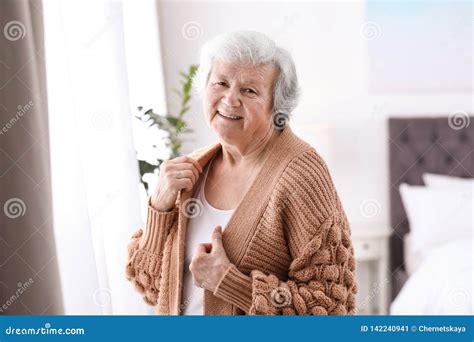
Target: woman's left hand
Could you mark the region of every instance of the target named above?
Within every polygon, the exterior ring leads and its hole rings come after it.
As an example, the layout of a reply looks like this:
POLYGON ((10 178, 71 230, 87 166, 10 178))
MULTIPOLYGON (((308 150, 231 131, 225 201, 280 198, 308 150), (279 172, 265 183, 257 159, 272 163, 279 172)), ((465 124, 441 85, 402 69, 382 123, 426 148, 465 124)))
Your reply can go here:
POLYGON ((200 243, 193 257, 189 268, 193 276, 193 283, 197 286, 213 292, 215 291, 220 281, 228 269, 232 264, 228 258, 222 242, 222 228, 217 226, 212 235, 212 243, 200 243))

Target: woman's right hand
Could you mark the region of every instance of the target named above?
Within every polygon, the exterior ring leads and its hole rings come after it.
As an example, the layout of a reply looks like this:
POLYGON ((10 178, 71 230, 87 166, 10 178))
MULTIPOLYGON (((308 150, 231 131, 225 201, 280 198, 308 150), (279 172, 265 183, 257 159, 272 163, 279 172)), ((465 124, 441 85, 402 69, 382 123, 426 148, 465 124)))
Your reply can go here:
POLYGON ((161 164, 158 184, 151 198, 151 204, 157 211, 168 211, 172 209, 175 203, 178 194, 181 189, 191 190, 198 179, 200 174, 203 170, 197 161, 187 156, 183 156, 165 161, 161 164))

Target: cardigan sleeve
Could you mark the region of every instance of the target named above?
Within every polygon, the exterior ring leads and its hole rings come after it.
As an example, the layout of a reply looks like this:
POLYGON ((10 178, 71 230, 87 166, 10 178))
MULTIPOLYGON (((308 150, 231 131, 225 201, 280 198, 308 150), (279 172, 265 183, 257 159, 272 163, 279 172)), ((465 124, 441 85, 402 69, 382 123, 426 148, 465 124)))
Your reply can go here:
POLYGON ((161 274, 161 267, 165 243, 176 220, 178 210, 176 205, 171 211, 165 212, 161 212, 153 208, 149 200, 148 205, 148 212, 145 232, 141 228, 133 234, 128 245, 128 255, 126 267, 126 278, 133 283, 137 291, 142 294, 145 302, 150 305, 154 306, 157 304, 161 274))
POLYGON ((355 278, 355 262, 348 223, 325 165, 314 152, 308 152, 290 165, 278 185, 287 183, 285 176, 293 180, 290 187, 276 192, 284 195, 281 202, 282 215, 292 259, 286 280, 280 280, 277 276, 253 269, 248 276, 233 265, 228 269, 213 294, 240 308, 250 315, 342 315, 355 313, 355 296, 357 289, 355 278))

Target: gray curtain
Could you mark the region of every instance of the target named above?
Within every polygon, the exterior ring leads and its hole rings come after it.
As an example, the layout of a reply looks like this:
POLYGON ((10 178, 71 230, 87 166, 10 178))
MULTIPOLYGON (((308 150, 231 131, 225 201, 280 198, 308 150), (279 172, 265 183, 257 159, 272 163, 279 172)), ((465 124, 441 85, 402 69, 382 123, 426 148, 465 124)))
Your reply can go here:
POLYGON ((47 101, 44 54, 42 5, 40 0, 0 0, 0 7, 0 257, 0 314, 50 315, 63 313, 53 231, 47 101))

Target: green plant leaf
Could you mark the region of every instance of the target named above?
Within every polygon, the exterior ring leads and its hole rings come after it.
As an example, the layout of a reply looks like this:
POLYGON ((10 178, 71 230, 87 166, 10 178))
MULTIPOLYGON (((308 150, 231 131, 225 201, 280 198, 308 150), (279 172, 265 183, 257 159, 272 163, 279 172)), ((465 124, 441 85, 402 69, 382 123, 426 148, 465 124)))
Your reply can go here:
MULTIPOLYGON (((149 128, 156 125, 161 130, 168 134, 163 138, 166 148, 169 150, 170 158, 174 158, 180 155, 180 152, 184 139, 183 133, 189 133, 194 131, 188 128, 186 123, 183 118, 190 108, 188 104, 191 99, 191 93, 193 77, 198 69, 198 65, 189 65, 187 72, 179 71, 179 79, 180 89, 175 89, 171 90, 181 99, 180 107, 177 115, 172 115, 170 112, 165 115, 160 115, 153 112, 153 109, 149 109, 144 112, 142 106, 138 106, 139 115, 134 116, 141 121, 149 128)), ((148 190, 148 185, 142 179, 144 174, 149 173, 154 173, 164 160, 157 158, 157 165, 151 164, 143 160, 138 160, 141 180, 146 190, 148 190)))

